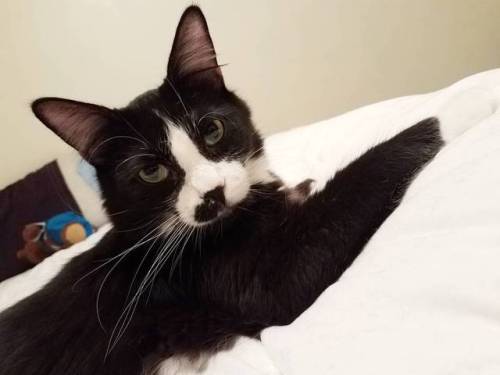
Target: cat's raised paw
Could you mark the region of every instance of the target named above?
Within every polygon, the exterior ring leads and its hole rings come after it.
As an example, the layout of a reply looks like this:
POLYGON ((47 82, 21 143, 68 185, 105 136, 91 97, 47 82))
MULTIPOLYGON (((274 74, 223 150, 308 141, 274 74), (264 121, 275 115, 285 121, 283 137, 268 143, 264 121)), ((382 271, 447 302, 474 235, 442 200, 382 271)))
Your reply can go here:
POLYGON ((309 197, 314 188, 315 180, 311 179, 306 179, 294 187, 290 188, 284 188, 283 190, 285 193, 288 201, 293 203, 300 204, 306 201, 309 197))

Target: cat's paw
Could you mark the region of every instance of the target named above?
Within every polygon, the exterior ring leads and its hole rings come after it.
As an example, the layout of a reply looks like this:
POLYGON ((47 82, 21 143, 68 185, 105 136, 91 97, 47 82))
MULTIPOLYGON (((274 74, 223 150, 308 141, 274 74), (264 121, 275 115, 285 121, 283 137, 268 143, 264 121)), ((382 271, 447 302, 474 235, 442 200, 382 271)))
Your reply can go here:
POLYGON ((288 187, 283 187, 282 190, 285 194, 288 201, 296 204, 300 204, 306 201, 314 190, 315 188, 315 180, 311 179, 306 179, 292 188, 288 187))
POLYGON ((201 354, 195 359, 184 356, 175 356, 168 359, 162 362, 159 367, 156 373, 158 375, 197 375, 202 373, 208 364, 209 356, 204 354, 201 354))

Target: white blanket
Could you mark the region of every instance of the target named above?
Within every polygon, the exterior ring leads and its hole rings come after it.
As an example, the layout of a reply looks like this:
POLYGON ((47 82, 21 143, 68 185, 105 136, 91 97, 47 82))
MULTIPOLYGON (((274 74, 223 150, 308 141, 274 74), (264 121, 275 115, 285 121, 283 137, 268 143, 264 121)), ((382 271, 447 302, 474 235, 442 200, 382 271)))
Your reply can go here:
MULTIPOLYGON (((447 146, 413 183, 400 206, 383 225, 348 271, 316 301, 312 307, 288 327, 267 329, 262 336, 263 344, 282 374, 333 374, 337 375, 380 374, 500 374, 500 112, 496 111, 500 102, 500 71, 496 70, 472 77, 436 94, 447 95, 475 86, 486 94, 482 97, 491 108, 491 112, 471 129, 447 146)), ((426 112, 420 105, 431 105, 436 93, 421 97, 404 98, 387 107, 387 118, 398 118, 414 100, 419 102, 419 111, 426 112)), ((378 112, 378 104, 365 110, 365 114, 378 112)), ((368 116, 358 120, 370 121, 368 116)))
MULTIPOLYGON (((383 374, 500 374, 500 219, 500 112, 500 69, 469 77, 448 88, 429 94, 400 98, 372 105, 326 121, 273 136, 265 141, 273 169, 291 186, 307 178, 315 178, 317 190, 338 170, 367 149, 427 116, 438 115, 447 125, 445 137, 450 139, 471 125, 476 125, 445 147, 412 184, 401 205, 380 229, 350 269, 290 326, 266 329, 262 335, 262 343, 243 338, 233 350, 219 354, 209 364, 205 374, 334 374, 338 375, 383 374)), ((76 248, 54 255, 32 270, 0 284, 0 309, 7 307, 42 286, 61 266, 71 254, 83 251, 89 244, 81 244, 76 248)))

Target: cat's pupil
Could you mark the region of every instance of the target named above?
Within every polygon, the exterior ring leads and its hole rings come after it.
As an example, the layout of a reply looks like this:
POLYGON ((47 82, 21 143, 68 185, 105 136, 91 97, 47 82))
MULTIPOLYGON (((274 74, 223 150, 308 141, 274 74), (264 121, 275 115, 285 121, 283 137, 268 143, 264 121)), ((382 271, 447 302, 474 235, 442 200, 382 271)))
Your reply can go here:
POLYGON ((149 166, 143 169, 145 174, 148 175, 153 175, 157 173, 159 169, 159 165, 151 165, 153 166, 149 166))

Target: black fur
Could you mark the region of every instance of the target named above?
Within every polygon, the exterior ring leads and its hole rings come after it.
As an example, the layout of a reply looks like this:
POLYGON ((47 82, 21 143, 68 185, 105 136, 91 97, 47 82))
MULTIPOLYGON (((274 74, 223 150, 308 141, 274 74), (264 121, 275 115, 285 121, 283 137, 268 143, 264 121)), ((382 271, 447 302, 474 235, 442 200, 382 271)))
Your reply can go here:
MULTIPOLYGON (((138 98, 123 110, 113 110, 52 98, 34 102, 34 113, 96 165, 107 210, 115 227, 94 248, 74 259, 43 289, 0 314, 0 374, 32 375, 94 374, 138 374, 152 372, 159 362, 174 355, 184 355, 195 358, 201 353, 228 348, 237 335, 257 336, 264 327, 288 324, 313 303, 322 291, 336 281, 357 256, 371 236, 398 204, 410 180, 438 151, 442 144, 437 119, 427 119, 373 148, 336 174, 323 191, 308 197, 310 180, 297 188, 301 200, 289 200, 289 190, 280 191, 280 183, 259 184, 231 214, 204 228, 201 239, 193 236, 178 244, 175 255, 165 260, 155 279, 137 301, 134 316, 125 320, 121 338, 113 330, 126 306, 139 288, 139 282, 154 265, 162 246, 152 239, 123 254, 148 234, 154 226, 169 218, 164 214, 172 209, 165 201, 165 197, 176 197, 185 175, 169 154, 163 125, 154 110, 185 125, 195 140, 199 119, 208 112, 223 113, 228 127, 225 141, 216 149, 203 149, 204 154, 214 160, 229 156, 243 159, 259 155, 262 141, 252 126, 248 109, 241 100, 225 88, 216 60, 204 58, 198 72, 180 68, 187 51, 175 51, 190 42, 177 35, 167 79, 161 87, 138 98), (137 179, 137 172, 152 160, 159 160, 169 166, 169 180, 157 185, 146 185, 137 179), (84 121, 91 127, 83 139, 70 136, 84 121), (154 156, 130 157, 149 152, 154 156), (65 115, 49 117, 55 111, 65 115)), ((202 17, 198 8, 190 7, 182 19, 202 17)))

